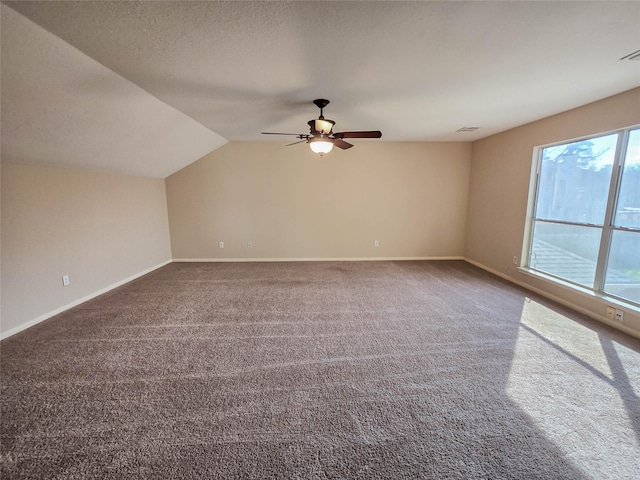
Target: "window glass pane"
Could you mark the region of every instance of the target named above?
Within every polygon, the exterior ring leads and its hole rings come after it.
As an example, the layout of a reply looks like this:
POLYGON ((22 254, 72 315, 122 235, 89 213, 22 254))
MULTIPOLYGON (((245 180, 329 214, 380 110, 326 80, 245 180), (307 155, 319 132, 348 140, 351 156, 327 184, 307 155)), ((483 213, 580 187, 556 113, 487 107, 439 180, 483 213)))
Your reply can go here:
POLYGON ((601 232, 601 228, 540 222, 535 222, 534 226, 529 264, 530 268, 549 273, 556 276, 588 287, 593 289, 601 232))
POLYGON ((612 235, 612 241, 611 245, 604 289, 606 293, 610 293, 640 304, 640 233, 619 231, 614 231, 612 235))
POLYGON ((614 223, 617 226, 631 227, 640 228, 640 130, 635 130, 630 132, 628 144, 625 159, 614 223))
POLYGON ((551 147, 543 148, 535 217, 544 219, 603 225, 618 134, 605 136, 551 147))

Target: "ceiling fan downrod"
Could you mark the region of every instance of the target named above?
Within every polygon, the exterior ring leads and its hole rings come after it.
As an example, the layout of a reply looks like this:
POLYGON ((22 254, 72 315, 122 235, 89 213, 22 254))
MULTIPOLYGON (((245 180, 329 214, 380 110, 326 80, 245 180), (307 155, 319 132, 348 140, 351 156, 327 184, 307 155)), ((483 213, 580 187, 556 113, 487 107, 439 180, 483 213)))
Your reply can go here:
POLYGON ((325 99, 317 99, 312 102, 319 108, 320 108, 320 119, 324 119, 323 112, 324 107, 326 107, 330 102, 329 100, 325 99))
POLYGON ((325 118, 323 114, 323 108, 330 103, 328 99, 317 99, 312 102, 320 109, 320 114, 319 118, 310 120, 308 124, 310 127, 310 134, 315 137, 318 135, 321 137, 326 137, 330 135, 335 124, 335 122, 331 120, 325 118))

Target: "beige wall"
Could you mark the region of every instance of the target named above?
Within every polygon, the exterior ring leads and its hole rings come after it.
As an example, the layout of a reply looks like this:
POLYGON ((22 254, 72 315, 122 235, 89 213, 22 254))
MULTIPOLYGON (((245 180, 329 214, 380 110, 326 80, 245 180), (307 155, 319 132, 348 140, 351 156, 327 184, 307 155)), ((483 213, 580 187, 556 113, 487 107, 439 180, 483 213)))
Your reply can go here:
POLYGON ((287 137, 281 142, 241 142, 228 144, 168 178, 166 182, 173 259, 222 258, 312 258, 439 257, 463 256, 471 146, 467 143, 400 143, 360 141, 351 150, 330 152, 322 160, 303 144, 286 147, 287 137), (219 241, 224 241, 225 249, 218 248, 219 241), (374 240, 379 240, 380 246, 374 248, 374 240), (254 248, 246 248, 250 240, 254 248))
MULTIPOLYGON (((588 295, 579 294, 536 279, 517 270, 512 263, 512 256, 521 257, 527 212, 527 205, 534 147, 541 145, 640 124, 640 88, 639 88, 475 142, 473 146, 465 254, 467 258, 513 280, 544 291, 565 301, 583 308, 602 320, 605 310, 605 303, 588 295)), ((629 310, 625 314, 625 326, 640 332, 640 314, 629 310)))
MULTIPOLYGON (((321 160, 304 145, 284 147, 285 142, 244 142, 228 144, 165 180, 29 166, 2 164, 1 307, 1 332, 5 334, 115 284, 173 259, 258 258, 420 258, 465 256, 470 261, 521 284, 542 291, 603 320, 605 304, 602 300, 558 287, 518 271, 511 262, 513 256, 521 257, 534 146, 624 127, 640 123, 640 88, 473 143, 400 143, 356 141, 356 147, 346 152, 337 150, 321 160), (68 273, 72 285, 63 288, 60 276, 68 273), (218 241, 225 241, 225 249, 218 249, 218 241), (373 247, 373 240, 380 240, 380 248, 373 247)), ((640 335, 640 314, 627 308, 624 327, 640 335)))
POLYGON ((170 260, 170 249, 164 180, 89 172, 77 170, 2 164, 1 186, 1 330, 3 334, 13 331, 49 313, 170 260), (70 275, 70 285, 63 288, 61 276, 70 275))

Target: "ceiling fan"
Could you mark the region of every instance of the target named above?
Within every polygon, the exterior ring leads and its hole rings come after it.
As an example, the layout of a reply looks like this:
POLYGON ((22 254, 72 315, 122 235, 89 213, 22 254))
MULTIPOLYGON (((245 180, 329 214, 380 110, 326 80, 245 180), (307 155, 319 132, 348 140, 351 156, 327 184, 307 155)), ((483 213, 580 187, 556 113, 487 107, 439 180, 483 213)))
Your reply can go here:
POLYGON ((365 131, 333 132, 334 121, 327 119, 323 116, 323 109, 331 102, 326 99, 317 99, 312 102, 320 109, 320 115, 318 119, 313 119, 307 122, 310 128, 310 134, 281 133, 269 132, 261 132, 262 134, 273 135, 293 135, 301 140, 287 145, 288 146, 304 142, 308 143, 312 151, 319 154, 321 158, 326 153, 330 152, 334 146, 344 150, 352 147, 352 144, 343 140, 346 138, 381 138, 382 134, 381 131, 365 131))

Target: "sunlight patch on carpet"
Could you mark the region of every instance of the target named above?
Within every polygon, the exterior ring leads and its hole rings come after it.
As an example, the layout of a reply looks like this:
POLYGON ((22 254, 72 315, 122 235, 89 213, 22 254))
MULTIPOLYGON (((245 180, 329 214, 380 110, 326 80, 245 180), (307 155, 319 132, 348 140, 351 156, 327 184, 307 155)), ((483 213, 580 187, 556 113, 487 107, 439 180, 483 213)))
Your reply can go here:
MULTIPOLYGON (((638 353, 617 344, 605 351, 597 332, 539 303, 528 299, 523 306, 520 330, 516 344, 508 383, 506 389, 508 396, 523 410, 545 435, 585 477, 602 480, 601 471, 617 472, 615 478, 633 478, 640 473, 638 454, 640 450, 639 433, 633 422, 633 403, 624 398, 634 391, 629 375, 619 373, 629 369, 634 376, 640 361, 638 353), (597 457, 591 454, 595 451, 601 452, 597 457), (596 477, 589 472, 600 472, 596 477)), ((640 377, 634 377, 636 392, 640 377)))

